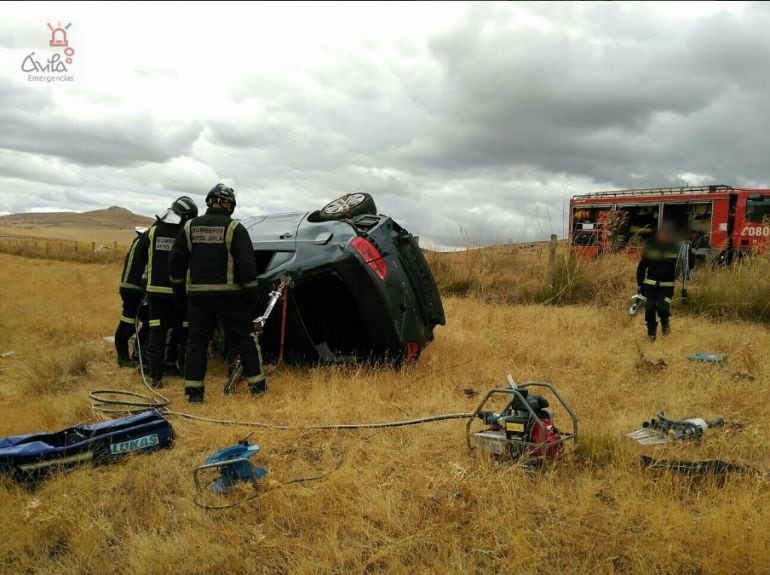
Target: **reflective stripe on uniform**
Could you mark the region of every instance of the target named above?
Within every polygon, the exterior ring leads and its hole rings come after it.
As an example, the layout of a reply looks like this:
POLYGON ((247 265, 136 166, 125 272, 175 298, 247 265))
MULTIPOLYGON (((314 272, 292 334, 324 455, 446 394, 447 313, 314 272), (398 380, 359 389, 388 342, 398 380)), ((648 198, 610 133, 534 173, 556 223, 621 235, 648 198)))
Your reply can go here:
POLYGON ((225 238, 225 245, 227 252, 227 268, 226 283, 229 285, 234 283, 234 259, 231 252, 232 241, 235 228, 240 224, 237 220, 232 220, 228 226, 225 238))
MULTIPOLYGON (((123 287, 123 283, 127 283, 129 274, 132 267, 133 260, 137 244, 140 243, 136 240, 132 242, 132 243, 126 263, 122 280, 121 287, 123 287)), ((131 283, 126 285, 132 285, 131 283)))
POLYGON ((182 321, 182 326, 183 328, 187 328, 189 327, 189 323, 188 321, 184 321, 183 323, 182 321))
POLYGON ((258 280, 253 280, 255 281, 248 282, 241 284, 243 288, 247 289, 250 288, 257 287, 258 285, 258 280))
POLYGON ((204 381, 200 380, 201 381, 195 380, 185 380, 184 388, 203 388, 204 386, 204 381))
POLYGON ((170 283, 176 285, 185 283, 185 279, 183 278, 172 278, 174 277, 170 278, 170 283))
MULTIPOLYGON (((192 252, 191 227, 192 220, 188 220, 184 226, 184 232, 186 240, 188 251, 188 257, 190 257, 192 252)), ((188 266, 184 282, 186 285, 188 292, 191 287, 191 276, 189 262, 188 260, 188 266)))
POLYGON ((121 282, 119 285, 120 288, 138 291, 144 291, 143 287, 138 285, 125 282, 121 282))
MULTIPOLYGON (((170 288, 152 285, 152 267, 153 253, 155 250, 155 232, 157 229, 154 225, 150 230, 150 246, 147 253, 147 291, 154 293, 174 293, 170 288)), ((151 321, 149 325, 153 325, 151 321)))
POLYGON ((192 220, 189 220, 185 223, 184 230, 187 243, 188 251, 192 251, 192 245, 190 228, 192 220))
POLYGON ((663 287, 675 287, 676 283, 674 282, 659 282, 655 280, 647 278, 644 280, 644 284, 647 285, 663 287))
POLYGON ((131 325, 135 324, 135 320, 136 319, 125 316, 121 316, 120 321, 127 324, 131 324, 131 325))
POLYGON ((152 284, 153 277, 152 272, 154 249, 154 243, 156 227, 151 227, 149 234, 148 262, 147 266, 148 276, 148 283, 145 291, 152 293, 172 294, 174 290, 170 287, 162 286, 157 286, 152 284))
POLYGON ((189 284, 188 287, 188 292, 192 292, 201 291, 205 292, 218 291, 239 291, 242 289, 240 285, 236 284, 189 284))
POLYGON ((147 266, 147 276, 148 280, 147 291, 152 291, 151 288, 153 288, 152 283, 152 272, 154 249, 154 240, 156 229, 154 225, 149 232, 149 237, 148 257, 147 266))
POLYGON ((263 359, 261 351, 261 347, 259 344, 259 340, 257 334, 251 334, 250 338, 251 337, 254 343, 257 352, 258 362, 260 373, 254 376, 247 376, 246 379, 249 384, 254 384, 259 383, 266 380, 263 367, 263 359))
POLYGON ((149 324, 150 327, 159 327, 161 324, 161 320, 159 319, 150 319, 149 324))
POLYGON ((664 301, 669 304, 672 303, 672 299, 668 297, 666 297, 665 296, 664 301))

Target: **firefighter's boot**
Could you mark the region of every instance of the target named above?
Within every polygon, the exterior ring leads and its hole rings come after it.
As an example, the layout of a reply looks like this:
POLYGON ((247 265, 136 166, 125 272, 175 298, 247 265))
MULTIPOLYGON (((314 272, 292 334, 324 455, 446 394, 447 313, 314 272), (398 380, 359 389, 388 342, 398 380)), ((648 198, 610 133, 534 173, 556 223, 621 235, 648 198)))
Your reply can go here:
POLYGON ((136 367, 136 363, 131 357, 127 356, 119 356, 117 360, 118 366, 121 368, 132 368, 136 367))
POLYGON ((657 329, 658 325, 656 321, 654 324, 648 324, 647 329, 647 336, 649 341, 651 342, 655 342, 657 337, 657 329))
POLYGON ((163 376, 164 374, 162 369, 160 370, 155 369, 151 370, 150 377, 150 385, 155 389, 159 389, 163 387, 163 376))
POLYGON ((189 403, 204 403, 204 388, 185 388, 185 394, 187 395, 189 403))
POLYGON ((666 323, 662 325, 662 335, 666 336, 670 334, 671 332, 671 328, 669 323, 666 323))
POLYGON ((257 396, 262 395, 266 392, 267 389, 266 380, 262 380, 254 383, 249 383, 248 386, 250 392, 253 396, 257 396))

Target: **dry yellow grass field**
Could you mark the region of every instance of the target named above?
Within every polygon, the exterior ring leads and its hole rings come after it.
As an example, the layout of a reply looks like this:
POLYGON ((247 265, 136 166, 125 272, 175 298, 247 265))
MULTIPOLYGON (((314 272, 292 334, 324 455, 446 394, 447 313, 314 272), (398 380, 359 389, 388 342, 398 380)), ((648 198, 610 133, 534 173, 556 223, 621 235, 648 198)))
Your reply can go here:
POLYGON ((85 245, 94 242, 98 245, 103 245, 111 248, 114 242, 124 246, 130 244, 135 234, 134 229, 89 229, 85 232, 81 229, 69 227, 55 226, 42 228, 38 226, 20 226, 0 225, 0 234, 25 235, 31 235, 52 240, 76 241, 81 242, 85 245))
POLYGON ((153 219, 133 213, 123 208, 114 206, 110 208, 83 212, 42 212, 13 214, 0 217, 0 234, 28 235, 65 240, 74 240, 87 243, 92 242, 112 247, 114 242, 127 246, 133 239, 135 226, 149 226, 153 219))
MULTIPOLYGON (((581 439, 556 466, 535 475, 466 450, 463 421, 451 421, 404 429, 337 432, 256 430, 251 438, 264 448, 258 459, 270 470, 259 498, 238 509, 210 513, 194 506, 191 470, 208 454, 254 431, 171 418, 178 437, 172 449, 103 467, 87 467, 50 479, 33 492, 5 480, 0 486, 0 508, 4 526, 0 546, 0 572, 10 574, 155 573, 492 573, 663 573, 680 574, 767 573, 770 562, 770 500, 767 480, 754 476, 730 476, 724 484, 645 472, 638 465, 639 454, 688 459, 721 458, 770 470, 770 396, 768 389, 770 334, 762 325, 677 314, 672 335, 656 344, 646 343, 641 318, 630 319, 624 310, 629 292, 618 289, 610 306, 510 305, 503 298, 445 298, 448 322, 417 364, 401 370, 280 368, 270 379, 268 395, 258 398, 220 395, 223 366, 211 365, 207 403, 188 407, 179 380, 169 379, 166 389, 173 408, 202 415, 295 424, 394 420, 423 415, 472 410, 477 400, 465 392, 503 385, 508 371, 518 380, 545 379, 557 385, 580 416, 581 439), (744 430, 711 430, 702 442, 644 448, 622 438, 662 406, 672 416, 721 416, 745 423, 744 430), (701 350, 720 351, 730 356, 725 366, 693 364, 685 356, 701 350), (663 358, 669 366, 658 373, 639 362, 640 351, 651 361, 663 358), (322 480, 284 487, 286 480, 328 473, 322 480)), ((112 348, 100 338, 113 332, 119 315, 118 264, 97 265, 0 255, 0 353, 13 349, 17 354, 0 360, 0 436, 62 427, 92 419, 87 391, 106 386, 141 390, 136 373, 115 367, 112 348)))

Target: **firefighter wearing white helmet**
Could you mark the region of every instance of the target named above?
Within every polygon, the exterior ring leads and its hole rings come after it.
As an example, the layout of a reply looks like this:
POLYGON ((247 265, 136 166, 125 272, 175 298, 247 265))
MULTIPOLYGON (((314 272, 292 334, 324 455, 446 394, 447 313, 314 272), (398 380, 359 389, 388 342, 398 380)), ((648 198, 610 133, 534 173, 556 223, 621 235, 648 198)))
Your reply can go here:
POLYGON ((184 361, 187 336, 187 325, 184 306, 176 305, 169 275, 169 258, 173 244, 186 222, 197 216, 198 210, 193 200, 185 195, 173 202, 162 216, 156 216, 156 221, 147 233, 146 249, 147 273, 147 284, 146 289, 149 299, 149 340, 147 346, 147 357, 149 364, 151 380, 154 387, 161 387, 165 364, 175 359, 177 369, 181 369, 184 361), (171 351, 171 358, 166 357, 168 336, 177 349, 171 351))

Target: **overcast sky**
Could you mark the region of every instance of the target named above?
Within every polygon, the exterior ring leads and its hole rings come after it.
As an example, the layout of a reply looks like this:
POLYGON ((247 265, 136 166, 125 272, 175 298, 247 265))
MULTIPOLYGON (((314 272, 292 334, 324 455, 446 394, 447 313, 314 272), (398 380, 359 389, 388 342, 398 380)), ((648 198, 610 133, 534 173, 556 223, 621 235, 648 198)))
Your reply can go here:
POLYGON ((680 3, 406 4, 249 4, 241 3, 45 4, 0 2, 0 213, 39 210, 81 210, 117 205, 145 214, 159 213, 176 195, 189 194, 201 204, 206 191, 220 180, 235 187, 240 215, 314 209, 344 193, 361 190, 373 193, 379 207, 418 234, 444 246, 536 239, 563 232, 563 204, 571 194, 606 188, 713 182, 757 186, 770 184, 768 108, 770 104, 770 7, 759 4, 680 3), (63 49, 49 47, 50 30, 58 22, 67 25, 73 61, 68 67, 72 82, 30 82, 21 62, 33 51, 40 62, 63 49))

